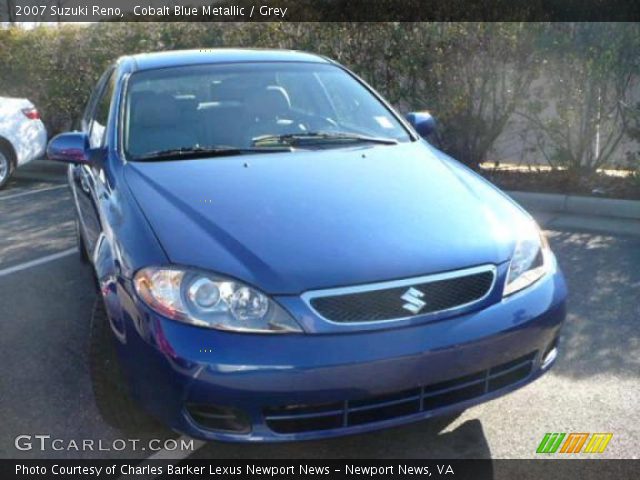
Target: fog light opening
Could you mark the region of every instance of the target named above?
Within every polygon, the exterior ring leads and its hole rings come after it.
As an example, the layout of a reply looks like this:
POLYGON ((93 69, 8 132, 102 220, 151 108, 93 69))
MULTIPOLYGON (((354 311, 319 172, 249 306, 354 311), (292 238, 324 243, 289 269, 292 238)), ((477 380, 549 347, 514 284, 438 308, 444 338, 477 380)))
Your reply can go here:
POLYGON ((187 410, 193 421, 202 428, 215 431, 245 434, 251 432, 251 425, 248 416, 237 408, 206 404, 187 404, 187 410))

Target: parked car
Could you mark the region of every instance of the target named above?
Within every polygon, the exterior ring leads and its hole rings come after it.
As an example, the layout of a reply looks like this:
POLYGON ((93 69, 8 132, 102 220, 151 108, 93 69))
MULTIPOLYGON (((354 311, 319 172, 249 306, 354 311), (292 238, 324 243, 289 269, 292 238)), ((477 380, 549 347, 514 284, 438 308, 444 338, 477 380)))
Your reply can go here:
POLYGON ((415 112, 403 117, 353 73, 325 57, 290 51, 218 50, 153 53, 121 58, 102 75, 85 112, 82 131, 59 135, 48 144, 49 159, 70 163, 69 178, 78 213, 80 251, 94 268, 99 293, 94 314, 92 376, 103 414, 121 425, 135 425, 135 409, 129 404, 128 395, 171 428, 199 438, 238 441, 300 440, 362 432, 455 412, 521 388, 547 372, 556 359, 558 334, 565 315, 566 286, 550 247, 532 218, 498 189, 423 139, 435 126, 430 114, 415 112))
POLYGON ((40 114, 33 104, 27 99, 0 97, 0 188, 5 186, 15 169, 27 163, 44 155, 47 143, 47 133, 44 125, 40 119, 40 114))

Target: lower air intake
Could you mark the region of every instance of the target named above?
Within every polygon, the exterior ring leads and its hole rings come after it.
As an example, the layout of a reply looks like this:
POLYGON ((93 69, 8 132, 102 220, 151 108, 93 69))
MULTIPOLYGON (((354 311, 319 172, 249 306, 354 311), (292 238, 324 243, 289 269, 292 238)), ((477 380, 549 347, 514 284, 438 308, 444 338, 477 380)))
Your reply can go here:
POLYGON ((527 355, 489 369, 443 382, 377 396, 354 400, 350 400, 324 404, 306 405, 293 405, 278 407, 265 408, 263 413, 267 424, 275 433, 290 434, 322 430, 338 429, 377 422, 438 409, 476 398, 512 385, 526 379, 531 373, 536 352, 527 355))

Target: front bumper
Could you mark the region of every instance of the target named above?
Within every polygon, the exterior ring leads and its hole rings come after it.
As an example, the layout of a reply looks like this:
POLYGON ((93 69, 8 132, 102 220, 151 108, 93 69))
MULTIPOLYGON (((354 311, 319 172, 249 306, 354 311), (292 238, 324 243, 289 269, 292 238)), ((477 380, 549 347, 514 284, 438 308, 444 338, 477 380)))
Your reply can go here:
POLYGON ((555 358, 549 354, 555 347, 560 326, 565 316, 566 287, 561 273, 554 268, 553 272, 529 288, 482 310, 437 322, 392 329, 342 334, 258 335, 230 333, 193 327, 159 317, 130 296, 121 303, 127 328, 126 341, 119 345, 120 356, 134 396, 148 411, 172 428, 197 438, 231 441, 281 441, 311 439, 356 433, 387 427, 464 409, 504 394, 531 382, 547 371, 555 358), (211 429, 196 413, 211 405, 218 414, 234 412, 248 428, 234 432, 211 429))

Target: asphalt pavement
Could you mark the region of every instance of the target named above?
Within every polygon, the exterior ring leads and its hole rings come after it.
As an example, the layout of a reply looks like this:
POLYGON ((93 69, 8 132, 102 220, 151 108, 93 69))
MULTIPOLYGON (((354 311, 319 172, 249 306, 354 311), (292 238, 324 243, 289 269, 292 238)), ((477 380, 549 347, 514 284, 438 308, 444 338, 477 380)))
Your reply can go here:
MULTIPOLYGON (((561 336, 559 360, 551 372, 532 384, 497 400, 470 409, 457 417, 442 418, 377 432, 328 440, 280 444, 251 444, 195 443, 192 458, 536 458, 535 450, 546 432, 612 432, 614 437, 600 458, 640 458, 640 283, 640 237, 608 232, 589 226, 593 219, 579 217, 562 229, 556 223, 547 234, 566 276, 570 291, 568 320, 561 336)), ((3 353, 0 374, 0 458, 146 458, 155 452, 145 448, 114 450, 114 440, 132 438, 106 424, 95 405, 88 366, 88 342, 90 314, 95 293, 89 268, 81 263, 75 247, 74 214, 63 166, 37 161, 18 172, 6 188, 0 191, 0 349, 3 353), (62 449, 40 450, 34 435, 50 435, 62 449), (29 434, 33 449, 16 449, 16 437, 29 434), (70 443, 94 440, 94 450, 68 449, 70 443)), ((143 447, 149 438, 176 439, 178 434, 159 428, 139 434, 143 447)), ((547 216, 539 215, 543 225, 547 216)))

